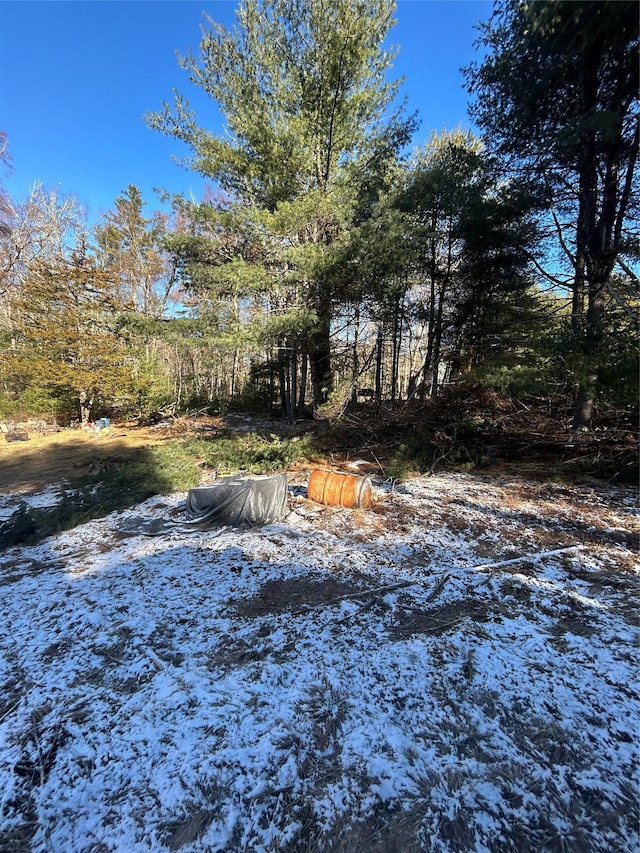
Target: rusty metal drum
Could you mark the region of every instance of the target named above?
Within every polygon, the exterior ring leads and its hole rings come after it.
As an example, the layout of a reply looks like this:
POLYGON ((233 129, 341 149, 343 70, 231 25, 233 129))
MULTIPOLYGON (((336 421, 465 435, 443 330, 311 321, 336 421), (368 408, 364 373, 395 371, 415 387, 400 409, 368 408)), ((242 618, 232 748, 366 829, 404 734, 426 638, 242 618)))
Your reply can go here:
POLYGON ((320 469, 316 469, 310 474, 307 493, 308 498, 323 504, 336 506, 368 508, 371 502, 372 490, 371 480, 366 477, 320 469))

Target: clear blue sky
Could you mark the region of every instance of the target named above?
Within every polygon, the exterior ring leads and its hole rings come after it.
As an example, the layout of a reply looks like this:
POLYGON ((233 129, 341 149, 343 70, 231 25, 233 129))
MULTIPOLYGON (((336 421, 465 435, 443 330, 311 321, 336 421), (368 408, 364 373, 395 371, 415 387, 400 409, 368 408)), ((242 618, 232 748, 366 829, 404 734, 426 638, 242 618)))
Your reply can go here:
MULTIPOLYGON (((189 83, 186 73, 177 65, 176 52, 197 51, 203 12, 226 25, 233 23, 236 0, 202 0, 117 2, 37 0, 0 0, 0 128, 7 132, 14 171, 2 178, 12 198, 23 199, 35 180, 75 195, 89 207, 92 220, 112 207, 117 196, 132 182, 141 188, 149 210, 159 206, 153 187, 199 195, 203 186, 199 177, 174 164, 170 155, 184 156, 187 152, 179 143, 147 128, 142 116, 159 108, 162 100, 172 101, 174 87, 186 95, 198 113, 199 123, 214 129, 220 127, 219 113, 208 97, 189 83)), ((471 127, 460 67, 476 58, 474 24, 489 17, 493 4, 484 0, 400 0, 390 41, 400 46, 393 77, 404 76, 410 111, 417 110, 422 123, 413 143, 420 145, 433 129, 471 127)))

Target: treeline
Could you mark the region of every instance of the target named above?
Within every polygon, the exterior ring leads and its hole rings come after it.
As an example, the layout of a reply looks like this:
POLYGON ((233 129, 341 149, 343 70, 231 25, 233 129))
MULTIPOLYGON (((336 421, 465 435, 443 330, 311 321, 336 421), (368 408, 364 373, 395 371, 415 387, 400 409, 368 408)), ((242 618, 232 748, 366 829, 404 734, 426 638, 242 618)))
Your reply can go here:
POLYGON ((351 401, 425 399, 451 381, 471 381, 515 393, 559 393, 574 401, 574 427, 589 426, 599 399, 622 407, 637 401, 638 39, 636 3, 542 2, 528 5, 502 0, 479 32, 486 58, 465 72, 481 137, 460 130, 436 132, 425 145, 407 155, 417 124, 399 100, 400 84, 388 80, 394 54, 385 47, 395 11, 391 0, 323 2, 316 0, 243 0, 232 31, 211 21, 197 54, 180 60, 193 82, 205 88, 225 116, 224 136, 203 129, 182 96, 146 117, 150 126, 191 146, 191 167, 211 181, 203 199, 170 198, 170 213, 150 212, 136 185, 129 186, 99 223, 90 228, 78 202, 38 186, 25 201, 2 197, 0 240, 0 417, 22 412, 68 419, 235 406, 298 415, 338 416, 351 401))

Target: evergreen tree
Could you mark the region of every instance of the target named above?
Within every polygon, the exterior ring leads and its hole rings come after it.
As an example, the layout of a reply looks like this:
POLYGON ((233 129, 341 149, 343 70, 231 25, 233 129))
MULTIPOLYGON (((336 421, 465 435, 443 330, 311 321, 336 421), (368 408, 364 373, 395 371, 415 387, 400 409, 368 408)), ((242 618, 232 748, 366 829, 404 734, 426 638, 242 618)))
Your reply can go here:
POLYGON ((531 215, 534 202, 526 188, 501 179, 480 141, 471 132, 456 131, 434 134, 426 145, 416 153, 405 173, 403 184, 392 202, 405 215, 405 231, 408 236, 405 260, 411 280, 415 319, 424 323, 426 341, 423 365, 413 374, 409 392, 410 396, 418 390, 424 395, 429 384, 431 393, 436 393, 442 361, 456 372, 467 372, 471 367, 513 351, 519 346, 523 320, 532 322, 535 302, 530 271, 530 252, 536 241, 536 234, 531 215))
POLYGON ((509 167, 546 190, 549 216, 556 228, 558 243, 571 268, 573 301, 572 323, 575 349, 581 354, 583 366, 574 416, 574 426, 580 428, 589 425, 601 372, 605 365, 607 322, 607 294, 616 265, 629 272, 624 256, 633 241, 630 231, 637 196, 636 169, 638 153, 638 7, 634 1, 607 2, 554 0, 525 3, 514 0, 499 0, 490 21, 482 27, 480 41, 489 51, 482 63, 467 70, 470 90, 478 96, 473 112, 486 133, 489 144, 509 162, 509 167))
POLYGON ((134 379, 128 360, 127 344, 117 326, 117 316, 124 306, 119 297, 117 275, 99 268, 84 243, 80 243, 68 259, 61 258, 55 263, 33 263, 18 292, 13 295, 14 337, 13 346, 2 353, 3 372, 13 379, 15 386, 29 386, 46 389, 75 401, 78 414, 83 421, 87 421, 99 406, 130 403, 134 379))
POLYGON ((320 405, 331 387, 331 323, 341 281, 336 274, 336 248, 358 213, 358 204, 381 163, 389 160, 408 139, 415 122, 402 118, 402 107, 393 107, 400 83, 386 80, 394 53, 382 47, 393 22, 393 0, 334 0, 244 0, 237 13, 238 24, 228 31, 214 21, 203 36, 198 59, 191 54, 181 59, 192 80, 215 99, 225 117, 226 135, 216 135, 198 125, 197 118, 182 97, 149 118, 151 126, 186 142, 193 149, 192 167, 215 181, 251 222, 252 245, 261 245, 256 259, 238 252, 243 264, 256 262, 255 279, 264 283, 265 261, 278 254, 276 264, 266 263, 269 278, 297 294, 295 303, 305 315, 304 327, 295 329, 309 360, 314 402, 320 405))
MULTIPOLYGON (((26 200, 12 202, 6 229, 0 229, 0 348, 8 351, 15 350, 20 330, 25 324, 24 318, 20 316, 21 305, 30 306, 30 286, 37 271, 57 267, 62 263, 68 252, 68 246, 74 244, 80 234, 84 232, 86 221, 81 205, 75 197, 62 195, 56 190, 48 190, 40 184, 35 184, 26 200)), ((17 388, 7 379, 5 373, 4 390, 11 396, 23 385, 22 380, 17 376, 17 388)))

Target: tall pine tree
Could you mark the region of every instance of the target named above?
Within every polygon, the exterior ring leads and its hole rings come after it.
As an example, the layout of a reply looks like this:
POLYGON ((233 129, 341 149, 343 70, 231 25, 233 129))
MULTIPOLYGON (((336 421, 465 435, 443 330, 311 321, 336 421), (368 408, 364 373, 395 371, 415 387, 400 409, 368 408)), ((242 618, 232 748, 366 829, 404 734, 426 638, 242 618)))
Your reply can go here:
MULTIPOLYGON (((395 106, 399 83, 386 79, 395 53, 385 49, 384 42, 393 23, 393 0, 243 0, 237 13, 237 25, 228 30, 213 21, 203 35, 198 58, 191 53, 180 60, 192 80, 216 101, 225 118, 225 134, 216 134, 199 125, 186 100, 181 97, 148 118, 151 126, 190 145, 193 168, 216 182, 226 195, 252 219, 262 242, 282 255, 280 262, 269 267, 270 279, 293 285, 301 301, 298 306, 312 322, 304 328, 303 343, 310 367, 314 404, 323 402, 331 386, 331 324, 341 282, 335 271, 335 249, 357 214, 359 200, 382 161, 389 160, 408 139, 416 123, 403 117, 403 106, 395 106)), ((242 261, 257 262, 256 278, 263 280, 265 251, 255 253, 256 240, 251 241, 252 253, 242 261)))

